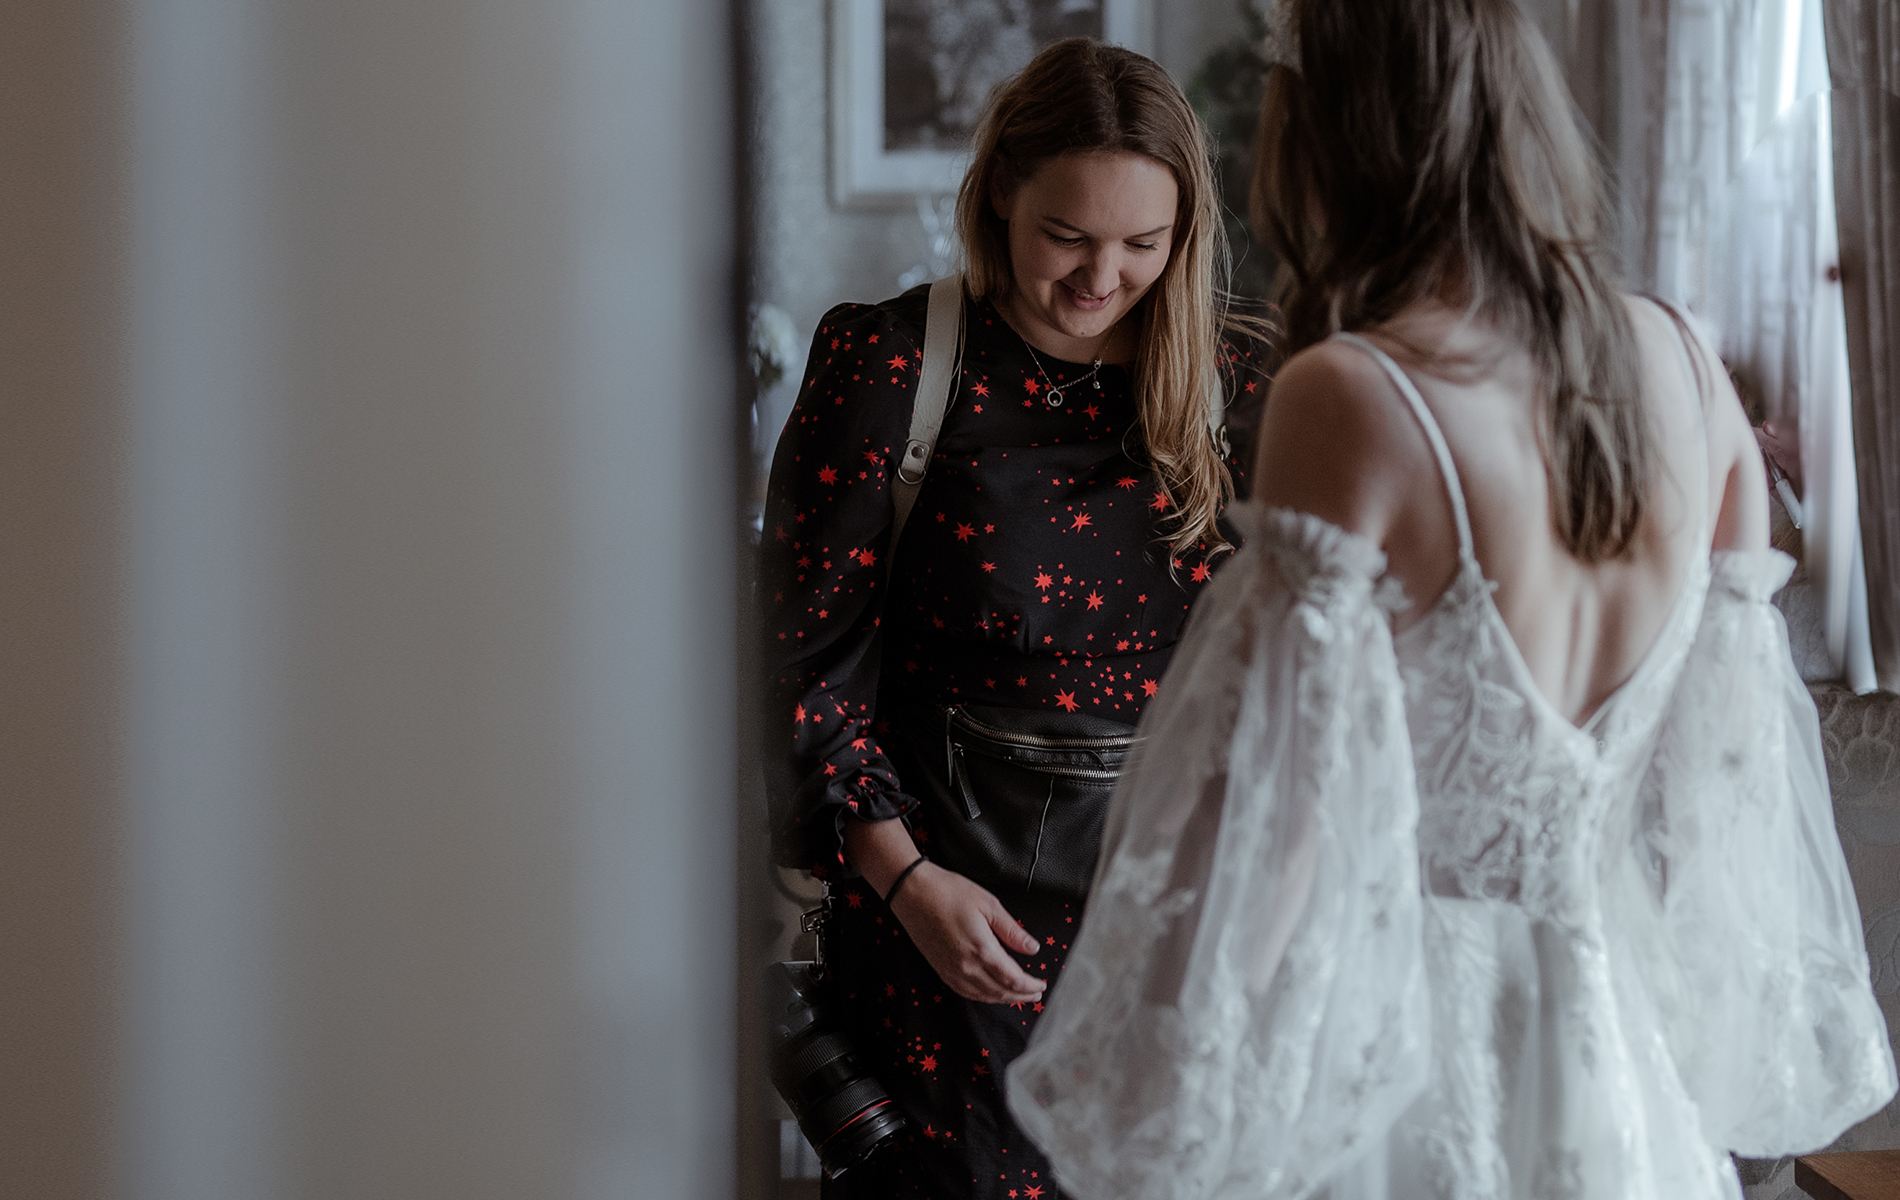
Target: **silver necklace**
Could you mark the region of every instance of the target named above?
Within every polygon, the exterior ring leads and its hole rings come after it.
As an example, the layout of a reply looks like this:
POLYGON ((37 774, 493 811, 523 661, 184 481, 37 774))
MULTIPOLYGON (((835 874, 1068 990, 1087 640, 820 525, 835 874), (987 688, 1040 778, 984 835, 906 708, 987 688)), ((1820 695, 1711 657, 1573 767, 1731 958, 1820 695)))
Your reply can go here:
POLYGON ((1094 389, 1099 392, 1101 388, 1098 374, 1103 365, 1101 358, 1094 359, 1088 373, 1059 387, 1055 386, 1044 369, 1032 346, 1019 333, 1019 337, 1034 362, 1045 386, 1047 403, 1052 407, 1062 407, 1064 391, 1087 381, 1093 381, 1094 389))

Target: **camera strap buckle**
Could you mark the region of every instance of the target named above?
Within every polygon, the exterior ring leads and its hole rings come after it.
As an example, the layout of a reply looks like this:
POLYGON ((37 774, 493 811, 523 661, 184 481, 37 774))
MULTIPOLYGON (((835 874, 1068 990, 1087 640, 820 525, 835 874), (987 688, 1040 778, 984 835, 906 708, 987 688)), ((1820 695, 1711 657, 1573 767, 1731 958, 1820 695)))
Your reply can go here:
POLYGON ((826 962, 824 950, 824 927, 829 919, 832 901, 830 886, 827 884, 824 889, 823 897, 818 906, 801 914, 799 923, 801 932, 814 935, 813 963, 822 970, 826 962))

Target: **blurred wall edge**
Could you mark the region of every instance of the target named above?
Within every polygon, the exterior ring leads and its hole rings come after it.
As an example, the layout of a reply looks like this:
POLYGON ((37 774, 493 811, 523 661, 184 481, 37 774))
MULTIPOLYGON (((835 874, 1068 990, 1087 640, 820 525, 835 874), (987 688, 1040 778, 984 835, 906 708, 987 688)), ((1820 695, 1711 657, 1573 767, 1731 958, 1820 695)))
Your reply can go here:
POLYGON ((125 486, 119 445, 124 377, 121 296, 124 62, 118 11, 107 0, 65 0, 58 4, 0 4, 0 1196, 58 1200, 102 1195, 109 1186, 114 1094, 116 912, 122 895, 117 710, 123 682, 118 514, 125 486))
POLYGON ((731 1196, 735 1171, 735 86, 729 6, 628 0, 63 0, 0 11, 0 766, 0 1195, 47 1200, 383 1200, 731 1196))

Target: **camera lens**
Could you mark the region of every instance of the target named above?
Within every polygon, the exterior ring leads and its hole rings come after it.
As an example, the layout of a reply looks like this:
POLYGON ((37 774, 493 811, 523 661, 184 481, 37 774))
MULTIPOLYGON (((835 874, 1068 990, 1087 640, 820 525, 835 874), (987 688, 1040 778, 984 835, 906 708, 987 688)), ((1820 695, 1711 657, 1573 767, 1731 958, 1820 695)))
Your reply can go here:
POLYGON ((765 999, 773 1022, 772 1079, 829 1175, 839 1176, 889 1140, 906 1125, 906 1120, 822 1005, 822 969, 809 962, 780 962, 768 966, 765 999))

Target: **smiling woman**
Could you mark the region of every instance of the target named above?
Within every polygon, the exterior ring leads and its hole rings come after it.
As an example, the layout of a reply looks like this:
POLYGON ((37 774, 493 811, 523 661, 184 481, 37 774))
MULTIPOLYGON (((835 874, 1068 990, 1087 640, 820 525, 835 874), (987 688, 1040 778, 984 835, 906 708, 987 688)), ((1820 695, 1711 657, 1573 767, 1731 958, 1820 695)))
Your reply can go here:
POLYGON ((1047 50, 996 96, 977 133, 974 159, 958 196, 958 225, 968 258, 966 281, 972 296, 994 298, 1029 341, 1073 331, 1120 331, 1105 347, 1112 354, 1134 351, 1141 432, 1177 519, 1169 541, 1178 548, 1210 535, 1225 492, 1219 447, 1205 436, 1205 398, 1216 393, 1222 325, 1238 325, 1211 302, 1228 272, 1228 252, 1204 131, 1171 78, 1141 55, 1074 38, 1047 50), (1162 292, 1138 324, 1123 319, 1151 286, 1162 292), (1114 76, 1114 88, 1090 87, 1092 74, 1114 76), (1089 304, 1120 299, 1085 322, 1089 304))
POLYGON ((1220 512, 1246 479, 1222 444, 1248 445, 1264 387, 1259 340, 1224 328, 1214 286, 1224 254, 1203 133, 1177 87, 1155 63, 1128 51, 1077 38, 1048 48, 990 101, 958 205, 968 264, 951 400, 899 548, 892 485, 924 365, 926 288, 876 305, 840 305, 824 317, 770 476, 761 569, 768 699, 766 754, 779 860, 828 880, 833 909, 824 934, 832 1009, 866 1065, 909 1120, 908 1130, 825 1186, 829 1198, 1053 1196, 1047 1163, 1005 1112, 998 1077, 1026 1042, 1076 931, 1112 786, 1194 601, 1236 536, 1220 512))
POLYGON ((1170 172, 1157 161, 1126 150, 1063 154, 1020 183, 993 177, 989 195, 995 212, 1009 228, 1009 250, 1016 287, 998 302, 1008 321, 1033 346, 1064 359, 1127 362, 1135 357, 1135 329, 1122 321, 1167 266, 1180 190, 1170 172))

